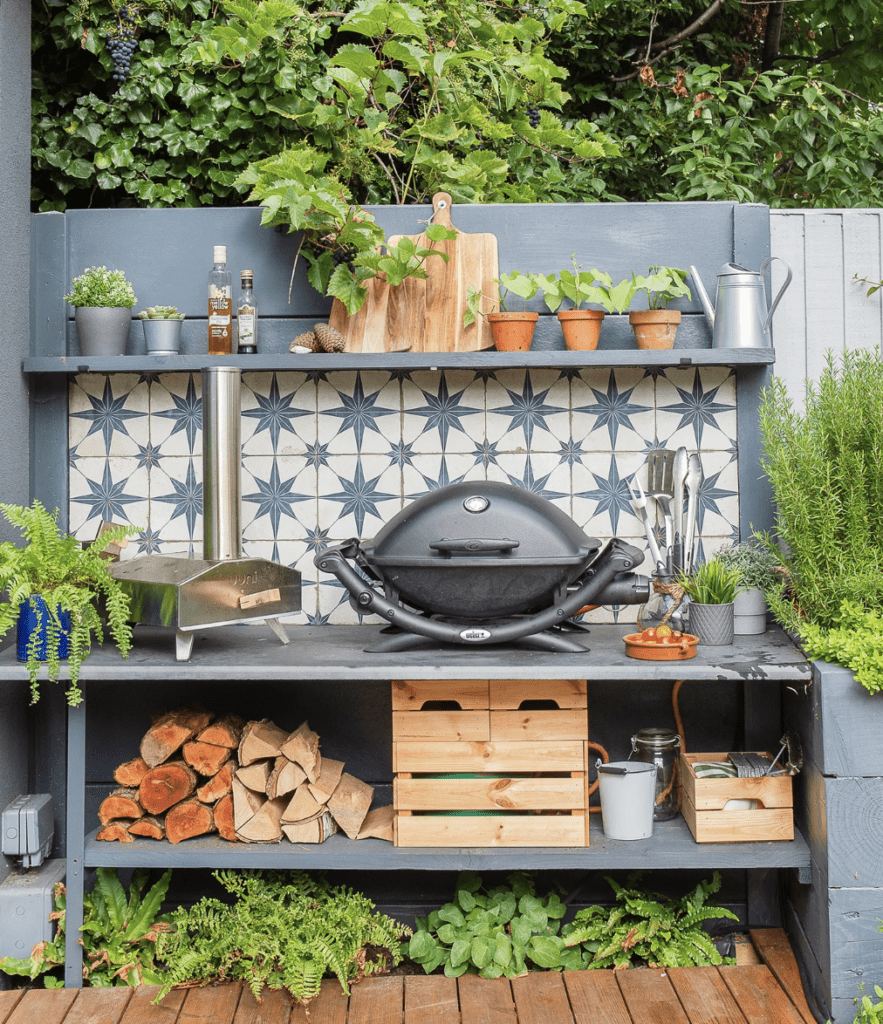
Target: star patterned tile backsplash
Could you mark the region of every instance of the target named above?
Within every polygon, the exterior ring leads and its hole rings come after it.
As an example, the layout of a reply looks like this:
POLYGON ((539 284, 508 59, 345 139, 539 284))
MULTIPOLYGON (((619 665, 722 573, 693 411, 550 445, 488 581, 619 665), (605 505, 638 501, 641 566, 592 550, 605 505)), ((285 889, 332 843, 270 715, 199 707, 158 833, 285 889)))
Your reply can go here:
MULTIPOLYGON (((700 558, 738 539, 737 419, 734 375, 727 367, 626 368, 418 371, 244 372, 242 379, 242 518, 244 554, 292 565, 302 573, 302 612, 286 621, 316 624, 361 622, 339 582, 315 569, 312 557, 325 546, 353 537, 370 538, 407 503, 431 490, 461 480, 500 480, 530 489, 566 511, 586 533, 603 541, 616 535, 647 551, 643 528, 632 507, 629 484, 635 473, 646 484, 646 459, 651 449, 685 447, 700 454, 703 472, 697 515, 700 558)), ((82 540, 94 539, 101 520, 133 524, 139 531, 126 548, 125 557, 161 552, 201 555, 203 545, 201 379, 199 373, 80 375, 71 382, 69 427, 70 529, 82 540)), ((635 609, 613 607, 588 613, 587 621, 634 621, 635 609)), ((638 571, 653 571, 648 559, 638 571)))

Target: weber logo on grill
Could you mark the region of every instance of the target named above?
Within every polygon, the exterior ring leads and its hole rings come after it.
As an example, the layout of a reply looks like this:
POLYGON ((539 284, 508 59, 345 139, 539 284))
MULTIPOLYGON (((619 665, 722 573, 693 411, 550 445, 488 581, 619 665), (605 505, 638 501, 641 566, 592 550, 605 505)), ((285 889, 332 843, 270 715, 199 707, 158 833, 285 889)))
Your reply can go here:
POLYGON ((477 628, 463 630, 459 634, 460 638, 466 641, 480 641, 488 639, 491 635, 489 631, 477 628))

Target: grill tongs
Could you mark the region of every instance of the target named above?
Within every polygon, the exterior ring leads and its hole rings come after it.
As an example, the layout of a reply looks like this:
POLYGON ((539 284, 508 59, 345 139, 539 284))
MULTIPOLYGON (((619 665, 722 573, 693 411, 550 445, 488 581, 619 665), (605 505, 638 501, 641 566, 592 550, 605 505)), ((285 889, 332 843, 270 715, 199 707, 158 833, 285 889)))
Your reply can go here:
POLYGON ((618 538, 612 538, 567 590, 561 600, 553 601, 549 607, 536 613, 496 620, 469 622, 453 622, 412 611, 388 599, 350 565, 348 559, 359 565, 360 545, 356 538, 330 547, 315 555, 314 564, 321 570, 333 574, 350 593, 352 606, 361 614, 375 613, 403 631, 364 649, 372 653, 388 653, 410 649, 421 644, 424 638, 445 643, 482 646, 521 641, 534 648, 562 653, 585 653, 589 648, 570 637, 547 631, 564 623, 586 605, 621 603, 641 603, 649 599, 649 581, 647 577, 635 575, 631 570, 643 560, 643 552, 618 538))

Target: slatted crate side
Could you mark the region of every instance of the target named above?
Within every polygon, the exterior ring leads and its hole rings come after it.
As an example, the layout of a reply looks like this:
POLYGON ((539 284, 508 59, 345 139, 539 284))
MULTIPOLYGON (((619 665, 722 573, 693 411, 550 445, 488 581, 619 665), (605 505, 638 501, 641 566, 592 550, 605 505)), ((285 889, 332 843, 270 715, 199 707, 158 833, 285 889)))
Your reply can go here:
POLYGON ((489 738, 492 742, 507 741, 586 740, 588 736, 588 719, 586 710, 578 708, 558 710, 530 710, 490 711, 490 733, 489 738))
POLYGON ((791 776, 786 775, 755 778, 715 778, 701 779, 696 777, 691 765, 708 761, 727 761, 728 753, 713 753, 709 754, 685 753, 680 756, 680 782, 683 794, 687 796, 697 810, 722 810, 727 802, 734 799, 756 799, 766 808, 793 808, 793 789, 791 776))
POLYGON ((396 846, 403 847, 581 847, 585 844, 585 817, 562 815, 518 815, 463 817, 449 816, 396 816, 396 846))
POLYGON ((490 726, 490 714, 487 710, 433 711, 407 712, 393 711, 392 716, 393 741, 421 740, 486 741, 491 739, 490 726))
POLYGON ((546 809, 551 810, 582 810, 584 806, 584 778, 582 773, 574 773, 567 777, 440 779, 396 777, 393 784, 394 804, 397 811, 499 810, 522 811, 546 809))
POLYGON ((580 708, 587 709, 587 684, 585 680, 494 680, 489 683, 489 706, 491 710, 518 710, 525 701, 555 701, 559 709, 580 708))
POLYGON ((391 690, 392 698, 392 708, 394 712, 419 712, 427 701, 455 701, 461 710, 487 710, 489 706, 488 680, 457 680, 449 681, 427 680, 398 680, 392 682, 391 690))
POLYGON ((394 773, 507 772, 523 773, 542 772, 567 772, 584 770, 584 742, 572 741, 480 742, 405 741, 393 743, 393 769, 394 773))

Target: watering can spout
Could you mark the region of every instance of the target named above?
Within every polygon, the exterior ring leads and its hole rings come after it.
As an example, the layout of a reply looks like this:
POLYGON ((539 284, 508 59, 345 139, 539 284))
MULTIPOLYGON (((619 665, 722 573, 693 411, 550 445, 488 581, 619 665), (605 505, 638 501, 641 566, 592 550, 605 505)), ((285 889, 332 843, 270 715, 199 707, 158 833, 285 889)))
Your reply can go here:
POLYGON ((696 293, 711 328, 713 329, 715 324, 715 310, 708 294, 704 287, 698 272, 695 266, 689 266, 689 273, 694 285, 696 293))

